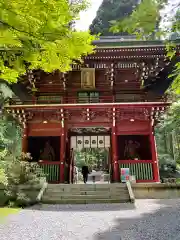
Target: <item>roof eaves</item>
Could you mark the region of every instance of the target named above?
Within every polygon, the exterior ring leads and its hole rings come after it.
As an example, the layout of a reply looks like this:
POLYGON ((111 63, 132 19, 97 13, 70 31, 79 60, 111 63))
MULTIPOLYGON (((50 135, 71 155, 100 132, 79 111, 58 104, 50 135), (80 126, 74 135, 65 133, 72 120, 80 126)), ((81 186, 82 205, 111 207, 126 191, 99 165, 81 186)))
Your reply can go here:
MULTIPOLYGON (((165 42, 163 41, 134 41, 136 40, 128 41, 104 41, 98 40, 93 42, 93 43, 96 47, 96 49, 100 49, 117 48, 141 48, 158 47, 165 47, 165 42)), ((172 42, 176 44, 176 45, 180 45, 180 39, 172 42)))

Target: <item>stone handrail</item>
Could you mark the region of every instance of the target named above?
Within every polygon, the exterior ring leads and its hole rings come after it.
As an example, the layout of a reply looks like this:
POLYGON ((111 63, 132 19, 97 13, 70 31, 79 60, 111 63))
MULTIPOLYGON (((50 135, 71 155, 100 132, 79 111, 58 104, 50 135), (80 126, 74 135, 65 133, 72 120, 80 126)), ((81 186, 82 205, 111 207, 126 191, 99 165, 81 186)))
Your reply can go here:
POLYGON ((45 191, 47 189, 48 183, 45 181, 42 186, 42 187, 39 192, 36 198, 37 202, 40 202, 45 191))
POLYGON ((131 203, 134 203, 135 202, 135 198, 131 185, 130 181, 127 181, 126 184, 128 191, 131 203))

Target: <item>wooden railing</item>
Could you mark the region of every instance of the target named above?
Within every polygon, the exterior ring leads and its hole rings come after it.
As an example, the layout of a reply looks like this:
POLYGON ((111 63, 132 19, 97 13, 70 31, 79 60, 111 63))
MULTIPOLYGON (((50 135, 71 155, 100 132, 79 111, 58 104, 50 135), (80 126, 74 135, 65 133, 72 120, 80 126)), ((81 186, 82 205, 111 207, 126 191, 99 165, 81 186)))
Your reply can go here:
MULTIPOLYGON (((127 99, 124 97, 121 98, 118 96, 117 100, 115 96, 99 96, 99 98, 97 97, 93 98, 85 97, 77 98, 79 97, 62 97, 62 98, 58 100, 51 98, 53 99, 46 100, 40 99, 42 100, 35 99, 31 101, 17 102, 16 105, 20 105, 25 104, 25 105, 38 104, 75 104, 80 103, 78 104, 89 103, 114 103, 133 102, 145 102, 145 100, 149 102, 151 102, 151 98, 150 100, 146 99, 127 99)), ((161 97, 157 97, 154 101, 159 102, 163 102, 163 100, 161 97)))
POLYGON ((119 160, 119 167, 122 168, 129 168, 130 170, 130 175, 134 175, 135 176, 137 181, 140 182, 153 181, 153 164, 152 160, 119 160))
POLYGON ((41 167, 42 168, 45 175, 46 175, 46 179, 48 183, 59 183, 60 179, 60 162, 58 161, 59 162, 55 162, 49 161, 41 160, 39 163, 41 167))
POLYGON ((113 97, 114 96, 100 96, 98 97, 93 97, 95 98, 91 97, 93 98, 89 97, 64 97, 62 103, 69 103, 73 104, 80 103, 110 103, 114 102, 113 97))

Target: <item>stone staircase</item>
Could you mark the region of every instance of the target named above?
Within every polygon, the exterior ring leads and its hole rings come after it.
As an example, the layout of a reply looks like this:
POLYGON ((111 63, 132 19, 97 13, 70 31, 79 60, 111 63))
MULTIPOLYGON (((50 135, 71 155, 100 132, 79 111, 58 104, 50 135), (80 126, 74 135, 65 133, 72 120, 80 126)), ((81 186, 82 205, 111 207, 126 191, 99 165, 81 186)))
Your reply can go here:
POLYGON ((77 204, 110 203, 115 203, 130 202, 130 197, 128 189, 126 184, 119 183, 115 183, 113 184, 48 184, 48 185, 45 191, 41 200, 42 203, 51 204, 77 204))

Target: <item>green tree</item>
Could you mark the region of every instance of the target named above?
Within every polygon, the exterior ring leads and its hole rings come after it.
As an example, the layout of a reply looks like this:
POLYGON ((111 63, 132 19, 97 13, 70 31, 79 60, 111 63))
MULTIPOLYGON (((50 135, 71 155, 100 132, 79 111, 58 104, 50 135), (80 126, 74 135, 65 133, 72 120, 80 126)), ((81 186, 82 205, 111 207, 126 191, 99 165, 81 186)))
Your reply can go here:
POLYGON ((176 102, 173 103, 168 112, 164 115, 163 120, 160 121, 156 128, 156 137, 158 152, 160 163, 162 165, 167 164, 167 163, 176 165, 176 163, 180 163, 180 112, 180 101, 177 96, 176 102))
POLYGON ((89 148, 85 148, 81 150, 76 150, 75 153, 75 159, 76 159, 75 163, 77 167, 81 169, 82 167, 82 166, 86 165, 91 169, 95 168, 95 166, 99 164, 100 159, 106 162, 108 157, 108 151, 107 149, 89 148))
MULTIPOLYGON (((99 33, 104 36, 108 35, 112 35, 112 32, 109 31, 110 26, 110 22, 113 20, 118 20, 123 18, 131 14, 135 6, 138 4, 139 0, 128 0, 130 1, 124 0, 103 0, 103 1, 97 12, 97 14, 95 18, 90 26, 90 30, 92 34, 99 34, 99 33)), ((123 30, 121 34, 125 35, 126 34, 127 36, 127 32, 123 30)))
MULTIPOLYGON (((179 8, 180 4, 178 3, 174 7, 174 11, 177 13, 173 15, 171 10, 169 14, 170 15, 166 14, 163 18, 163 22, 168 22, 171 24, 166 24, 167 26, 157 31, 157 25, 161 19, 163 9, 168 6, 167 0, 142 0, 140 4, 135 8, 131 15, 119 21, 114 22, 110 30, 113 32, 120 32, 124 31, 130 34, 135 34, 138 39, 142 39, 146 40, 148 39, 152 39, 152 35, 156 38, 165 38, 166 42, 167 57, 171 59, 176 55, 175 45, 169 40, 169 35, 173 32, 180 33, 180 12, 179 8)), ((172 85, 172 87, 179 95, 180 91, 180 65, 179 61, 176 65, 176 70, 171 74, 175 79, 172 85)))
POLYGON ((65 0, 53 0, 49 1, 45 0, 39 0, 35 1, 29 0, 20 0, 12 1, 2 0, 0 3, 0 46, 1 50, 0 57, 0 78, 10 82, 15 82, 29 70, 36 69, 41 69, 47 72, 51 72, 55 70, 59 70, 63 72, 70 70, 70 65, 74 60, 79 59, 84 55, 92 53, 93 49, 91 42, 95 38, 88 33, 90 32, 78 32, 72 29, 71 25, 79 16, 79 12, 87 8, 89 4, 84 0, 73 0, 69 1, 65 0))
POLYGON ((160 0, 144 0, 132 11, 131 15, 127 16, 122 19, 112 22, 112 26, 110 29, 110 31, 118 33, 122 31, 128 32, 130 34, 136 35, 137 37, 138 38, 146 40, 147 39, 151 39, 153 34, 154 35, 157 31, 157 25, 159 24, 161 17, 160 11, 163 7, 164 6, 162 1, 160 0))
POLYGON ((13 115, 8 115, 7 113, 3 111, 3 108, 4 104, 8 98, 11 98, 13 93, 12 92, 5 83, 0 83, 0 102, 1 106, 0 111, 0 158, 4 158, 7 155, 13 154, 14 156, 20 154, 21 150, 21 130, 20 126, 16 120, 11 116, 13 115))
POLYGON ((8 178, 6 173, 5 166, 6 165, 4 161, 5 160, 9 163, 11 159, 19 155, 21 151, 21 132, 19 124, 10 116, 3 112, 3 106, 6 101, 9 97, 12 97, 12 93, 10 89, 3 83, 4 84, 0 84, 0 184, 7 185, 8 183, 8 178))
POLYGON ((5 115, 4 116, 0 118, 0 130, 1 128, 0 135, 0 158, 4 158, 6 155, 10 155, 17 156, 21 151, 21 129, 17 122, 11 117, 13 116, 5 115))

